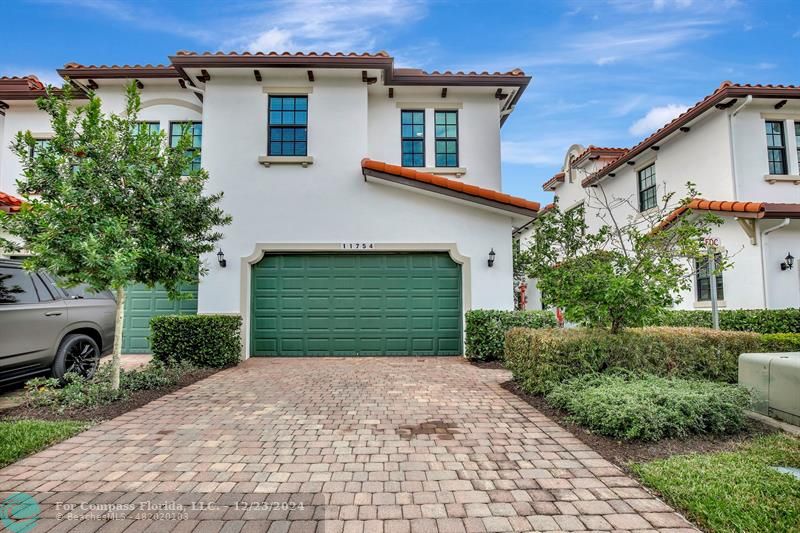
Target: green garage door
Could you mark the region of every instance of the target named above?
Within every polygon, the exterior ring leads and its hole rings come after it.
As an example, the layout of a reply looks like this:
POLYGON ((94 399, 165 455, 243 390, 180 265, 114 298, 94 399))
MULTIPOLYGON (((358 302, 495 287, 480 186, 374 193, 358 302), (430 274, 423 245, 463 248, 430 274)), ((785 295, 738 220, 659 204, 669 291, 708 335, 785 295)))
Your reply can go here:
POLYGON ((445 253, 382 254, 365 252, 361 254, 314 254, 268 255, 253 267, 251 305, 251 354, 260 356, 345 355, 461 355, 461 268, 445 253))
POLYGON ((144 285, 135 285, 127 289, 123 325, 123 341, 122 352, 130 354, 150 352, 149 338, 150 334, 150 318, 157 315, 174 314, 197 314, 197 284, 182 286, 182 291, 191 294, 191 298, 179 300, 170 300, 165 289, 158 288, 149 288, 144 285))

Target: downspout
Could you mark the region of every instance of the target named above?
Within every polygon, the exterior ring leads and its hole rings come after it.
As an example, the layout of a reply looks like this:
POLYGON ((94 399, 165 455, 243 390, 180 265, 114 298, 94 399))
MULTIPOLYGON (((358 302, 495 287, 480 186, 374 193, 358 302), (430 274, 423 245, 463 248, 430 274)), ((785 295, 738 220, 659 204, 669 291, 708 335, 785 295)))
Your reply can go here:
POLYGON ((761 234, 760 244, 761 246, 761 256, 762 278, 763 302, 763 308, 767 310, 767 288, 768 290, 767 281, 765 250, 767 242, 765 237, 769 234, 786 226, 791 222, 791 218, 785 218, 782 222, 775 226, 765 229, 761 234))
POLYGON ((729 125, 729 140, 731 155, 731 166, 733 182, 733 200, 737 202, 739 198, 738 189, 737 166, 735 138, 734 119, 738 112, 752 101, 752 95, 747 95, 746 99, 733 112, 728 115, 729 125))

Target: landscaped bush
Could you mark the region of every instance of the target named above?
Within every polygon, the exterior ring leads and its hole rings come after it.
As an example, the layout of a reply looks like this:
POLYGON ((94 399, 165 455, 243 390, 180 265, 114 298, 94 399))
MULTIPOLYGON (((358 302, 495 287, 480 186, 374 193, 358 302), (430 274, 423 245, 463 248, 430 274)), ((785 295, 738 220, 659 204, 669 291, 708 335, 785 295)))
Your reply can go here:
POLYGON ((546 398, 549 404, 569 412, 571 420, 601 435, 623 439, 656 440, 669 437, 683 437, 694 434, 724 434, 741 430, 745 420, 744 409, 749 403, 749 392, 735 385, 701 380, 691 380, 625 373, 587 374, 554 386, 546 398))
POLYGON ((513 311, 491 310, 474 310, 466 312, 466 358, 473 360, 486 361, 498 359, 503 359, 505 336, 506 332, 514 327, 535 328, 554 328, 557 324, 554 314, 549 311, 513 311))
POLYGON ((615 335, 601 329, 513 329, 507 333, 505 346, 506 364, 522 388, 531 393, 546 393, 557 384, 584 374, 604 372, 610 369, 619 368, 665 376, 706 379, 732 383, 736 382, 738 357, 741 353, 762 351, 760 337, 756 333, 721 331, 698 328, 629 328, 615 335))
POLYGON ((151 344, 154 357, 168 364, 172 364, 177 361, 185 361, 195 366, 217 368, 234 365, 240 361, 242 348, 240 335, 242 320, 239 315, 166 315, 151 318, 151 344))
POLYGON ((120 371, 120 388, 116 390, 111 389, 111 364, 102 364, 92 379, 86 379, 74 373, 68 373, 62 379, 52 378, 36 378, 28 381, 25 386, 26 392, 26 403, 33 407, 42 407, 58 411, 73 408, 89 408, 107 404, 127 398, 131 392, 169 387, 177 384, 182 376, 195 368, 186 362, 168 366, 158 360, 154 360, 143 367, 137 369, 120 371))
POLYGON ((767 352, 800 352, 800 333, 770 333, 761 336, 761 342, 762 346, 760 351, 767 352))
MULTIPOLYGON (((721 310, 719 318, 721 330, 750 331, 760 333, 800 333, 800 309, 756 309, 752 310, 721 310)), ((652 326, 693 327, 712 327, 711 311, 679 310, 664 310, 657 318, 652 321, 652 326)))

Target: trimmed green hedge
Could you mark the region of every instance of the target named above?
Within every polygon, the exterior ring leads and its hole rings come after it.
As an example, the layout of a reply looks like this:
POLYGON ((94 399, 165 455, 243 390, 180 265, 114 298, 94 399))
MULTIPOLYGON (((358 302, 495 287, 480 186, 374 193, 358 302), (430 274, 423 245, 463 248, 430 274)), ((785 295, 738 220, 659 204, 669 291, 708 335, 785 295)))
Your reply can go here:
POLYGON ((597 373, 617 368, 663 376, 706 379, 732 383, 736 383, 738 358, 741 353, 763 351, 760 337, 757 333, 722 331, 700 328, 631 328, 617 334, 611 334, 605 329, 535 329, 515 328, 507 333, 505 347, 506 365, 523 388, 531 393, 547 393, 557 384, 588 373, 597 373))
POLYGON ((765 334, 761 335, 762 349, 759 351, 768 352, 800 352, 800 333, 774 333, 770 334, 765 334))
POLYGON ((216 368, 234 365, 240 361, 242 348, 240 335, 242 320, 239 315, 204 315, 168 315, 153 317, 150 322, 151 328, 151 341, 153 356, 166 363, 179 362, 187 362, 199 367, 209 367, 216 368))
MULTIPOLYGON (((800 309, 756 309, 752 310, 720 310, 720 329, 734 331, 750 331, 758 333, 800 333, 800 309)), ((712 327, 711 311, 677 310, 666 310, 650 325, 657 326, 686 327, 712 327)))
POLYGON ((474 310, 466 312, 466 357, 471 360, 486 361, 494 360, 503 358, 505 338, 506 332, 514 327, 537 328, 554 328, 557 324, 554 314, 549 311, 513 311, 491 310, 474 310))
POLYGON ((735 385, 701 380, 691 380, 625 373, 605 373, 584 375, 555 386, 546 397, 548 403, 569 412, 571 420, 599 434, 622 439, 657 440, 670 437, 682 438, 694 434, 723 434, 737 432, 743 427, 745 419, 744 410, 749 404, 750 396, 748 391, 735 385))

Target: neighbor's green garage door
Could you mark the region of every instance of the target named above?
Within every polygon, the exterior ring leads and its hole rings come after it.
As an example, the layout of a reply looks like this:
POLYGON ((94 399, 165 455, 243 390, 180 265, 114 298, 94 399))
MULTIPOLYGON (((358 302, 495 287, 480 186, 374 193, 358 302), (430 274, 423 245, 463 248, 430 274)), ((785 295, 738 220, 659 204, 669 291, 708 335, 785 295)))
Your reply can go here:
POLYGON ((253 267, 251 305, 251 354, 256 355, 461 355, 461 268, 445 253, 365 254, 320 254, 268 255, 253 267))
POLYGON ((135 285, 127 289, 123 325, 123 340, 122 353, 150 353, 149 337, 150 333, 150 318, 157 315, 174 314, 197 314, 197 284, 182 286, 182 291, 191 294, 191 298, 179 300, 170 300, 165 289, 158 288, 149 288, 144 285, 135 285))

